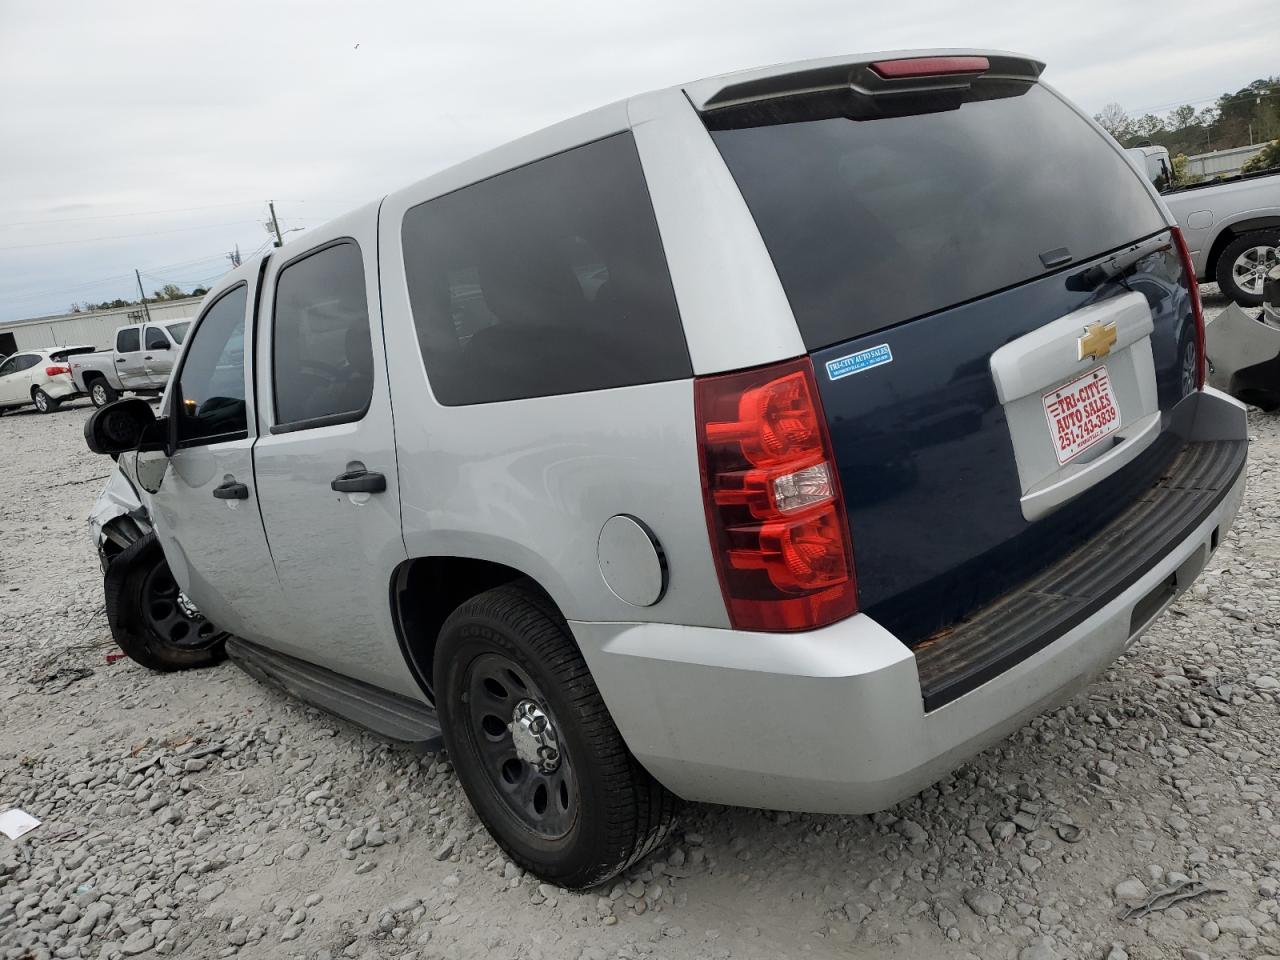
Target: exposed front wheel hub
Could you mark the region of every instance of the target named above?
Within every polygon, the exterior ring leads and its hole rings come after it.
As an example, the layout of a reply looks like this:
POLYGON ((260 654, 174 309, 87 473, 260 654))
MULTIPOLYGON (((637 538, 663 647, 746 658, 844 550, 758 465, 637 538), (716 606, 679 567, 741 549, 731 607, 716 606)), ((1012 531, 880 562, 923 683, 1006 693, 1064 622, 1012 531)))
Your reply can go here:
POLYGON ((534 700, 524 699, 516 705, 511 723, 508 725, 517 755, 521 760, 537 768, 544 774, 554 773, 560 763, 560 752, 557 733, 550 719, 534 700))

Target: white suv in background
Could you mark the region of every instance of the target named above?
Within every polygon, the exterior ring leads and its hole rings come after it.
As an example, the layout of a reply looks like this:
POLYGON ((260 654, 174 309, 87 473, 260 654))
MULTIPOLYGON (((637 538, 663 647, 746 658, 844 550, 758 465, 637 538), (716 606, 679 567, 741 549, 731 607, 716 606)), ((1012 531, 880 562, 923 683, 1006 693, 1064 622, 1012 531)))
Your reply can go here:
POLYGON ((42 413, 53 413, 62 402, 83 395, 72 379, 68 357, 76 354, 93 352, 92 346, 41 349, 18 352, 0 361, 0 411, 15 409, 22 406, 33 405, 42 413))

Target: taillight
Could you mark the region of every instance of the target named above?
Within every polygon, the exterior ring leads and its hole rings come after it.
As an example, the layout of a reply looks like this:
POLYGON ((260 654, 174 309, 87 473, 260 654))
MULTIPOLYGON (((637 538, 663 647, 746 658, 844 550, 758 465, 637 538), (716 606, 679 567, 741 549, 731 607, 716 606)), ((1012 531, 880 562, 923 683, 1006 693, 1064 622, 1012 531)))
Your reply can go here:
POLYGON ((1196 327, 1198 360, 1197 369, 1197 389, 1204 389, 1206 374, 1206 327, 1196 273, 1184 236, 1178 227, 1173 227, 1172 232, 1175 244, 1188 285, 1194 319, 1196 327))
POLYGON ((988 57, 978 56, 944 56, 942 57, 917 57, 873 62, 869 68, 885 80, 955 75, 976 75, 987 72, 990 68, 988 57))
POLYGON ((56 366, 53 365, 45 367, 45 374, 50 377, 62 374, 70 374, 71 370, 70 367, 64 366, 56 366))
POLYGON ((847 522, 835 464, 810 361, 807 357, 764 368, 696 379, 695 412, 708 528, 729 618, 734 628, 779 631, 804 630, 824 625, 856 612, 856 585, 847 522))

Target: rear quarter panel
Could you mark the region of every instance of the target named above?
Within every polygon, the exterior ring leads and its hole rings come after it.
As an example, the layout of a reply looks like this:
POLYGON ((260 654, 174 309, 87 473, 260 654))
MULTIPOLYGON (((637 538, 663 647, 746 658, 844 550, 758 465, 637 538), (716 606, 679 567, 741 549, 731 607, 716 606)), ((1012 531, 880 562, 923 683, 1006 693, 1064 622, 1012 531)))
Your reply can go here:
MULTIPOLYGON (((386 198, 379 219, 380 278, 388 372, 392 393, 405 545, 410 557, 453 556, 486 560, 510 566, 539 582, 569 620, 656 621, 724 627, 728 624, 708 540, 696 452, 692 380, 451 408, 437 402, 427 381, 410 307, 401 234, 403 216, 409 208, 469 183, 460 171, 452 171, 386 198), (621 602, 604 583, 598 565, 598 539, 604 523, 615 514, 631 514, 648 525, 662 545, 669 570, 668 589, 656 606, 640 607, 621 602)), ((490 175, 536 159, 543 142, 532 140, 478 160, 474 178, 490 175)), ((573 131, 584 143, 626 127, 624 112, 588 118, 596 126, 573 131)))

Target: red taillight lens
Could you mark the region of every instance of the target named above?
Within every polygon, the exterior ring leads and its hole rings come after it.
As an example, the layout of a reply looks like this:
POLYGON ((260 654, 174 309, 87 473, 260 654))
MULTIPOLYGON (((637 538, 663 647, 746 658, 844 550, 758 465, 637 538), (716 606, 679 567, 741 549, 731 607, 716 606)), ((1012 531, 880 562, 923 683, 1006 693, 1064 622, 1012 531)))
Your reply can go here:
POLYGON ((1206 327, 1196 273, 1184 236, 1179 228, 1175 227, 1171 230, 1188 285, 1197 337, 1198 362, 1197 377, 1197 389, 1204 389, 1206 374, 1206 327))
POLYGON ((708 527, 730 621, 735 628, 779 631, 812 629, 856 612, 856 586, 847 523, 834 460, 809 359, 802 358, 770 367, 695 380, 695 407, 708 527))
POLYGON ((46 375, 51 377, 62 374, 70 374, 71 370, 70 367, 64 366, 55 366, 51 365, 46 367, 45 370, 46 375))
POLYGON ((869 68, 884 79, 895 79, 955 75, 976 75, 988 71, 990 67, 988 58, 980 56, 953 56, 949 57, 922 57, 874 62, 869 68))

